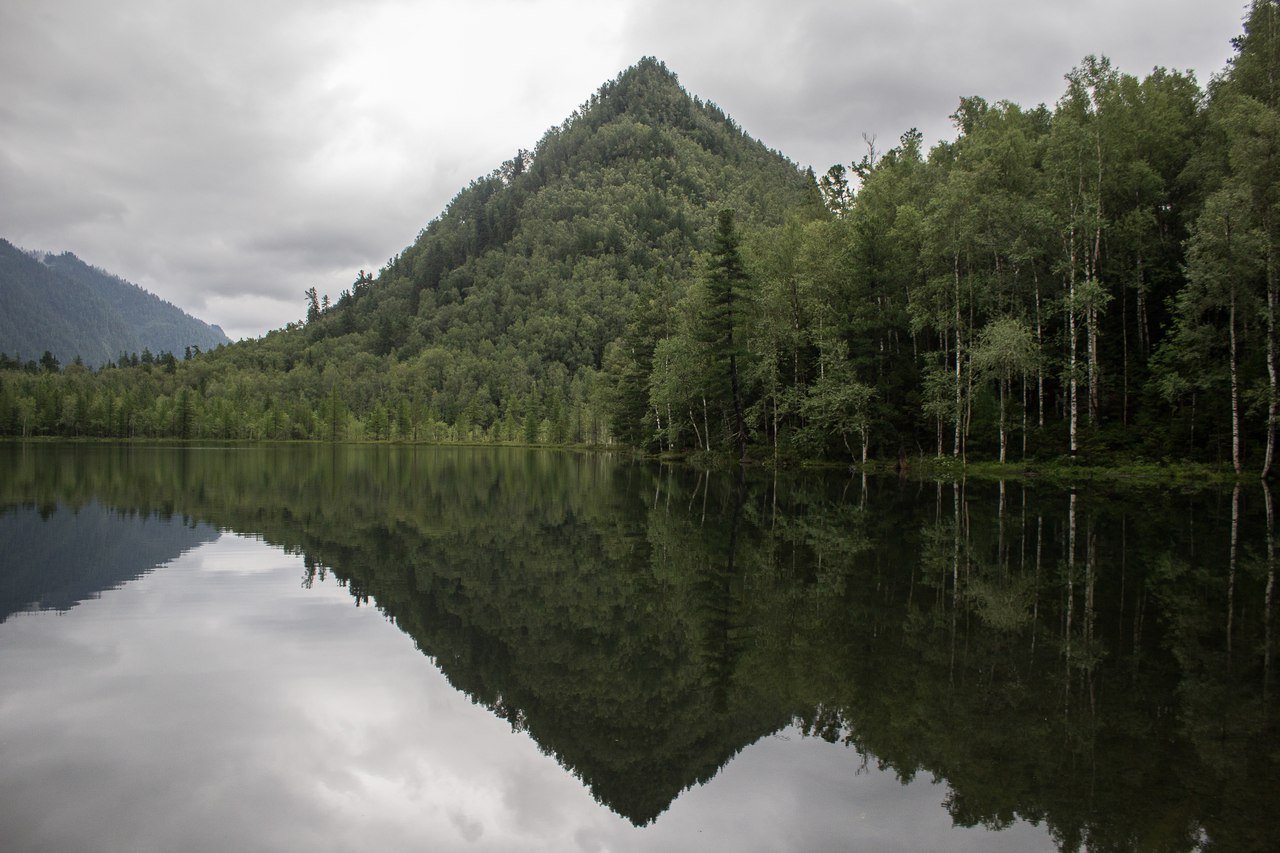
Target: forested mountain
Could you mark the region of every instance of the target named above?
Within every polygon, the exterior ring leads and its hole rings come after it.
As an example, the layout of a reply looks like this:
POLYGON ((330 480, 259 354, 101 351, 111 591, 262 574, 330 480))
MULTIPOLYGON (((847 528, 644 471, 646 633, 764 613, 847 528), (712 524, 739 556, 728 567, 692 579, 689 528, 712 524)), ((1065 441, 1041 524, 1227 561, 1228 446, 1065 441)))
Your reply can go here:
POLYGON ((59 255, 25 252, 0 238, 0 353, 20 361, 39 359, 46 350, 63 364, 70 364, 78 355, 86 365, 98 366, 115 361, 123 354, 172 352, 182 355, 189 346, 207 350, 230 341, 219 327, 206 324, 138 286, 89 265, 68 251, 59 255))
POLYGON ((308 290, 305 321, 186 363, 73 377, 9 373, 0 388, 0 431, 16 434, 626 443, 637 448, 775 460, 986 456, 990 458, 1195 459, 1273 474, 1280 385, 1275 314, 1280 296, 1280 3, 1254 0, 1232 61, 1205 91, 1190 74, 1159 68, 1139 79, 1092 55, 1066 75, 1066 91, 1052 108, 963 97, 953 117, 957 136, 926 151, 920 133, 910 129, 895 148, 832 167, 820 180, 751 138, 720 110, 687 94, 661 62, 648 58, 619 75, 537 145, 469 186, 376 276, 363 272, 332 304, 308 290))

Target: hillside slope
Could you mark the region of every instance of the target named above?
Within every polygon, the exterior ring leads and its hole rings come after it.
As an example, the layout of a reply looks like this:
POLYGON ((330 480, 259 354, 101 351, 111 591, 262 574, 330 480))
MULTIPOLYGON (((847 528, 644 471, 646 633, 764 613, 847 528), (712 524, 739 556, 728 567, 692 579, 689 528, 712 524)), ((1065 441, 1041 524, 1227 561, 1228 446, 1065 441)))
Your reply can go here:
MULTIPOLYGON (((462 424, 462 430, 535 430, 545 421, 589 439, 601 429, 595 379, 607 346, 621 337, 628 321, 651 299, 672 305, 696 276, 719 208, 735 208, 744 231, 778 225, 797 212, 820 217, 823 207, 812 175, 746 134, 717 107, 691 97, 661 62, 646 58, 604 86, 566 122, 549 130, 533 152, 524 151, 461 191, 415 241, 374 276, 361 275, 331 306, 315 304, 306 322, 227 349, 215 359, 214 372, 260 373, 274 399, 298 399, 359 416, 371 437, 381 434, 378 401, 392 399, 433 423, 462 424)), ((394 424, 400 413, 389 410, 384 418, 394 424)))
POLYGON ((47 349, 65 365, 78 356, 91 367, 116 360, 122 353, 173 352, 181 356, 187 347, 196 346, 206 351, 229 341, 220 328, 199 321, 173 305, 131 283, 89 265, 70 253, 44 255, 28 253, 0 238, 0 352, 24 360, 39 358, 47 349))

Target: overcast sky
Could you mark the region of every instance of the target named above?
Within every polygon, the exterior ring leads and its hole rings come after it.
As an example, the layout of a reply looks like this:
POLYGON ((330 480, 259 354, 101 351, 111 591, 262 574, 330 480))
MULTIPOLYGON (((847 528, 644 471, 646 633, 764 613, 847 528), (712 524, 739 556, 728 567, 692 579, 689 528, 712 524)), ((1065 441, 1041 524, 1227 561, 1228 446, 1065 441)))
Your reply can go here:
POLYGON ((362 269, 375 270, 414 239, 461 187, 537 141, 605 82, 646 54, 662 58, 690 92, 721 105, 752 135, 816 171, 861 157, 864 133, 889 148, 908 127, 919 126, 930 143, 952 134, 948 118, 963 94, 1051 105, 1063 91, 1063 75, 1088 53, 1106 54, 1121 70, 1141 76, 1157 65, 1195 72, 1202 85, 1225 66, 1245 12, 1245 0, 851 0, 847 2, 688 0, 474 0, 470 3, 322 0, 188 2, 182 0, 6 0, 0 6, 0 236, 26 249, 65 250, 147 288, 235 337, 256 336, 304 315, 303 290, 312 286, 335 297, 362 269))

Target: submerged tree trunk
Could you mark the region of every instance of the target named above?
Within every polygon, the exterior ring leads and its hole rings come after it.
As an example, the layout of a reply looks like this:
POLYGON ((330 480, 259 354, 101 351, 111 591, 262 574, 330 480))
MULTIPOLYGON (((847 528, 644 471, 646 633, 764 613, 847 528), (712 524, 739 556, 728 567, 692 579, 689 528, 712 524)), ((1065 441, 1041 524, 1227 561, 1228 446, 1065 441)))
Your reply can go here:
POLYGON ((1265 558, 1267 570, 1267 580, 1264 597, 1264 667, 1263 680, 1264 700, 1269 695, 1271 680, 1272 616, 1275 582, 1274 514, 1274 507, 1270 484, 1264 481, 1262 485, 1266 513, 1265 558))
POLYGON ((1075 604, 1074 599, 1075 586, 1074 581, 1077 523, 1076 525, 1076 494, 1073 490, 1069 497, 1068 536, 1068 545, 1066 583, 1066 608, 1063 645, 1065 661, 1063 703, 1064 701, 1064 713, 1070 713, 1070 677, 1073 660, 1072 637, 1075 604))
POLYGON ((1234 605, 1237 565, 1239 530, 1239 508, 1241 487, 1238 481, 1233 488, 1229 559, 1228 598, 1227 603, 1226 634, 1226 647, 1228 659, 1232 656, 1233 636, 1234 605))

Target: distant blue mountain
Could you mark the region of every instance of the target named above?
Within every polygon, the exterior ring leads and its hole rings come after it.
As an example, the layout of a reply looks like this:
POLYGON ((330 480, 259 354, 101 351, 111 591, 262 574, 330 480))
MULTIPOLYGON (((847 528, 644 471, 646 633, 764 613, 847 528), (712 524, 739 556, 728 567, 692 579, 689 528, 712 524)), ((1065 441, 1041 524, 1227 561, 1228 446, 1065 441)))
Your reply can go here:
POLYGON ((32 506, 0 509, 0 542, 5 543, 0 553, 0 623, 18 612, 29 610, 67 610, 82 601, 97 598, 102 591, 118 588, 201 544, 215 540, 220 533, 208 524, 189 525, 181 517, 166 518, 123 513, 92 502, 74 509, 62 506, 39 509, 32 506))
POLYGON ((66 365, 79 355, 86 365, 97 366, 116 359, 123 353, 141 353, 145 348, 157 354, 167 351, 182 357, 187 346, 208 350, 230 341, 220 327, 205 323, 134 284, 87 264, 69 252, 57 255, 25 251, 0 238, 0 353, 26 360, 38 359, 47 350, 66 365))

